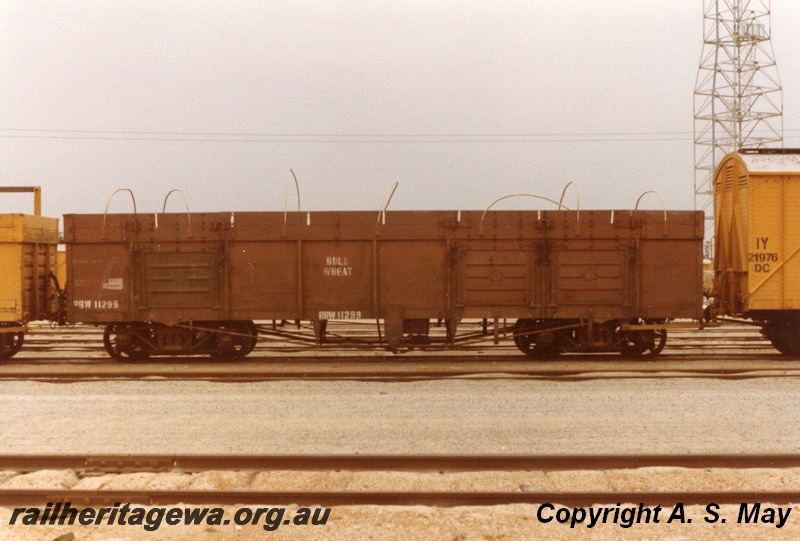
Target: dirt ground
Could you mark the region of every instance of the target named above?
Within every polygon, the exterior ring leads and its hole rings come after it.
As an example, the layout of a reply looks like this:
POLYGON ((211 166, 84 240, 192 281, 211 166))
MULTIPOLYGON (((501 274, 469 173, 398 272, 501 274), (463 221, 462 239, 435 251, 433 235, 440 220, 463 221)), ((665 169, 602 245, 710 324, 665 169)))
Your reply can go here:
POLYGON ((797 378, 758 378, 735 381, 706 379, 663 378, 563 382, 499 380, 474 381, 452 380, 403 382, 293 381, 224 384, 199 381, 113 381, 61 384, 20 381, 0 381, 0 453, 63 454, 521 454, 751 454, 800 452, 800 412, 789 406, 800 401, 797 378))

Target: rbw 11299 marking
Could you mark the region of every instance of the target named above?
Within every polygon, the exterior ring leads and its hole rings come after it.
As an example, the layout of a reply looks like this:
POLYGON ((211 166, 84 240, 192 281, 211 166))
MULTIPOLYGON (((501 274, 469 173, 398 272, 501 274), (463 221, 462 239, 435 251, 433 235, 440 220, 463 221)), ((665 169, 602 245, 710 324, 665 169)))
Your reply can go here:
POLYGON ((362 319, 362 311, 319 311, 319 320, 345 319, 344 320, 362 319))

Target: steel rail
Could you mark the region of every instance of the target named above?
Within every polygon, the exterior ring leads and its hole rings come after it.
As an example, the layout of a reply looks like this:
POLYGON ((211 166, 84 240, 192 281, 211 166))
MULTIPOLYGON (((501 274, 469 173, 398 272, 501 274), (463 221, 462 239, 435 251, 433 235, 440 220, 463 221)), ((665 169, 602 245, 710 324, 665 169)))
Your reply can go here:
MULTIPOLYGON (((532 359, 523 355, 515 347, 493 346, 444 350, 437 348, 417 348, 406 352, 390 353, 380 349, 331 348, 325 347, 312 349, 274 348, 257 348, 246 357, 235 362, 261 361, 274 363, 283 360, 337 361, 346 360, 416 360, 423 361, 440 360, 462 361, 466 360, 499 361, 516 360, 534 364, 551 361, 618 361, 705 360, 736 358, 752 359, 766 356, 787 361, 798 359, 781 354, 770 345, 752 344, 712 344, 706 345, 686 344, 674 346, 655 357, 626 357, 613 353, 570 353, 539 359, 532 359), (688 358, 694 356, 702 356, 697 359, 688 358)), ((2 365, 28 361, 59 360, 111 361, 104 349, 91 346, 75 346, 65 347, 58 345, 52 347, 30 346, 26 342, 21 352, 12 358, 3 361, 2 365), (57 357, 45 355, 55 353, 57 357), (95 354, 88 357, 84 353, 95 354)), ((137 363, 142 364, 175 361, 209 362, 210 357, 199 355, 158 355, 137 363)), ((216 365, 224 361, 214 359, 216 365)))
MULTIPOLYGON (((504 471, 561 471, 631 469, 646 467, 717 468, 741 469, 758 468, 784 468, 800 466, 800 455, 607 455, 539 456, 501 455, 497 456, 319 455, 282 456, 228 455, 193 456, 133 455, 54 456, 46 455, 0 455, 0 468, 20 472, 44 469, 69 469, 88 474, 137 471, 180 471, 184 473, 213 470, 377 471, 447 472, 504 471)), ((184 504, 209 504, 250 505, 254 504, 341 505, 409 505, 450 506, 554 503, 573 506, 585 506, 604 503, 631 503, 649 505, 739 504, 743 502, 800 503, 800 491, 788 491, 598 491, 574 492, 544 491, 269 491, 236 489, 232 491, 156 489, 132 490, 18 488, 0 490, 0 505, 43 505, 47 503, 70 502, 73 507, 116 504, 120 502, 149 505, 184 504)))
POLYGON ((574 382, 602 380, 685 379, 740 380, 771 378, 800 378, 800 368, 740 369, 725 369, 689 370, 663 368, 647 371, 641 371, 622 368, 588 371, 571 369, 563 371, 534 372, 530 371, 511 371, 500 369, 488 371, 465 371, 461 372, 447 371, 342 371, 338 370, 318 371, 299 370, 278 373, 258 372, 183 371, 179 372, 152 372, 140 371, 124 373, 91 371, 51 372, 34 371, 0 372, 0 381, 34 381, 50 383, 75 383, 105 381, 201 381, 227 383, 242 383, 301 380, 306 381, 349 381, 391 383, 421 381, 463 380, 476 381, 500 380, 574 382))
POLYGON ((800 491, 709 491, 667 492, 640 491, 630 492, 472 492, 434 491, 407 492, 403 491, 254 491, 166 490, 85 490, 9 489, 0 492, 0 505, 30 506, 66 502, 77 508, 125 503, 148 505, 202 504, 235 505, 306 505, 329 506, 359 505, 406 506, 419 505, 443 507, 554 503, 566 506, 589 506, 597 504, 642 504, 646 506, 701 505, 711 502, 723 505, 759 502, 783 505, 800 502, 800 491))
MULTIPOLYGON (((626 357, 613 353, 570 353, 538 359, 527 358, 515 348, 499 346, 475 348, 461 348, 448 350, 417 348, 406 352, 390 353, 380 349, 328 348, 309 349, 275 348, 257 348, 246 357, 234 362, 260 361, 274 363, 285 361, 316 361, 369 360, 400 361, 407 360, 430 361, 442 360, 455 361, 487 361, 494 362, 511 360, 536 364, 551 361, 627 361, 631 362, 673 360, 708 360, 738 358, 749 360, 767 356, 777 360, 792 361, 798 358, 781 354, 769 345, 726 345, 712 344, 708 345, 686 344, 669 349, 654 357, 626 357)), ((27 341, 21 352, 12 358, 3 361, 2 365, 31 361, 56 360, 111 361, 104 349, 90 346, 72 347, 28 347, 27 341), (95 353, 91 357, 79 356, 85 353, 95 353), (56 352, 57 357, 44 355, 56 352)), ((190 361, 197 364, 210 361, 210 357, 199 355, 161 355, 129 364, 163 363, 173 361, 190 361)), ((221 364, 222 360, 214 359, 214 364, 221 364)))
POLYGON ((745 455, 723 454, 695 455, 410 455, 121 455, 70 455, 9 454, 0 456, 0 470, 20 472, 67 469, 77 472, 99 473, 156 472, 179 471, 184 473, 217 470, 233 471, 241 470, 345 471, 465 472, 500 471, 572 471, 628 469, 651 467, 751 469, 758 468, 789 468, 800 467, 800 454, 749 454, 745 455))

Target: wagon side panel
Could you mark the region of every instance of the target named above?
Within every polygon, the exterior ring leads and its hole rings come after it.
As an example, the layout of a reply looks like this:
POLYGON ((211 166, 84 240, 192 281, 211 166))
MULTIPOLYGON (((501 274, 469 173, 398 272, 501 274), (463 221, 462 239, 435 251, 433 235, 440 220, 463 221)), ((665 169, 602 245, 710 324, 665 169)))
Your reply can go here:
POLYGON ((131 252, 127 244, 100 244, 88 244, 67 245, 67 306, 68 320, 75 323, 94 323, 137 320, 139 315, 135 301, 136 295, 132 269, 131 252))
POLYGON ((21 322, 23 318, 23 309, 22 294, 23 290, 22 279, 22 252, 20 243, 2 242, 0 246, 0 272, 4 278, 0 282, 0 322, 5 323, 21 322))
POLYGON ((530 317, 532 305, 539 304, 535 296, 531 241, 513 240, 483 241, 484 240, 461 241, 455 247, 453 269, 457 273, 455 295, 455 313, 460 317, 474 318, 507 317, 530 317))
MULTIPOLYGON (((783 190, 785 203, 783 207, 783 264, 782 271, 784 275, 783 296, 785 308, 791 310, 800 310, 800 174, 784 175, 783 180, 784 186, 783 190)), ((768 254, 773 251, 762 246, 768 254)), ((758 248, 758 240, 755 244, 758 248)))
POLYGON ((447 294, 449 285, 447 267, 447 242, 443 240, 396 240, 377 243, 378 276, 376 286, 378 293, 378 306, 384 318, 387 314, 404 319, 419 319, 444 318, 447 314, 447 294))
POLYGON ((230 262, 231 283, 230 287, 231 319, 300 319, 300 306, 299 289, 300 285, 299 264, 300 242, 282 241, 242 241, 229 244, 228 255, 230 262))
POLYGON ((163 322, 174 324, 182 321, 195 320, 216 320, 224 318, 223 299, 221 293, 221 285, 224 280, 224 259, 215 244, 193 243, 190 251, 178 251, 176 247, 170 247, 165 251, 151 251, 153 247, 149 246, 150 250, 134 254, 134 265, 139 269, 141 293, 139 309, 145 320, 163 322))
POLYGON ((302 269, 303 315, 301 319, 312 320, 347 319, 371 319, 377 317, 375 309, 373 284, 375 279, 375 273, 372 241, 349 240, 345 241, 308 241, 302 243, 302 269))
POLYGON ((800 227, 800 218, 797 211, 800 206, 800 175, 796 174, 781 175, 750 175, 750 223, 748 239, 747 266, 749 282, 747 311, 775 310, 800 310, 800 238, 796 233, 800 227))
POLYGON ((38 243, 25 243, 21 244, 22 258, 22 303, 27 321, 46 319, 56 312, 57 306, 51 274, 56 270, 56 244, 38 243))
POLYGON ((49 273, 55 272, 56 259, 55 254, 58 242, 58 219, 45 217, 13 214, 15 215, 0 215, 0 268, 2 268, 3 284, 0 288, 0 322, 24 322, 48 318, 56 309, 54 291, 49 273))
POLYGON ((139 293, 134 274, 132 241, 124 240, 121 232, 114 233, 111 229, 111 224, 106 224, 109 230, 103 231, 103 215, 65 215, 65 233, 67 277, 65 287, 67 294, 67 316, 69 321, 75 323, 99 323, 119 321, 134 321, 139 319, 138 302, 139 293))
POLYGON ((666 212, 651 212, 643 216, 636 234, 637 252, 635 258, 635 286, 633 297, 637 303, 635 317, 649 319, 670 319, 683 318, 698 319, 702 317, 703 303, 703 241, 705 218, 701 211, 670 211, 666 212))
POLYGON ((633 310, 631 295, 631 256, 632 250, 630 242, 622 240, 597 238, 592 240, 572 239, 559 241, 555 245, 552 257, 552 293, 549 304, 549 316, 562 319, 589 318, 601 320, 629 317, 633 310))
POLYGON ((687 239, 654 239, 642 241, 639 254, 639 284, 640 307, 636 315, 643 318, 660 319, 690 318, 695 319, 702 318, 702 241, 687 239))

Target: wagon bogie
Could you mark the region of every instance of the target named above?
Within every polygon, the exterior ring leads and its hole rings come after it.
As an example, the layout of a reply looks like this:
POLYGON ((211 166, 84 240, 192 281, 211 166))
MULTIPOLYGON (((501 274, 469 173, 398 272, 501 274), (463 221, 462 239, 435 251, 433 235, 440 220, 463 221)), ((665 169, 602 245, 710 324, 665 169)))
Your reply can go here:
POLYGON ((210 335, 210 347, 214 349, 208 352, 212 358, 229 360, 240 359, 252 352, 257 342, 257 330, 253 321, 231 321, 218 324, 215 329, 212 323, 209 328, 199 332, 210 335))
POLYGON ((792 311, 785 311, 787 312, 769 314, 768 319, 765 320, 762 326, 761 332, 764 337, 770 341, 777 350, 786 355, 793 356, 800 356, 800 313, 792 311))
POLYGON ((643 330, 633 330, 623 331, 621 342, 623 346, 619 351, 622 355, 630 357, 652 357, 658 355, 664 348, 667 342, 667 328, 655 328, 643 330))
POLYGON ((633 323, 646 328, 631 328, 631 322, 620 320, 612 320, 601 322, 588 322, 580 320, 546 320, 518 319, 512 328, 513 340, 518 349, 530 357, 537 358, 552 356, 567 352, 582 353, 592 353, 615 352, 627 356, 654 356, 662 351, 666 343, 667 331, 663 323, 643 322, 637 320, 633 323))
POLYGON ((138 361, 150 357, 150 351, 154 346, 152 327, 145 323, 112 323, 105 327, 103 338, 104 347, 109 355, 113 358, 120 361, 138 361))
POLYGON ((24 331, 8 331, 6 332, 0 332, 0 339, 2 339, 2 343, 0 345, 0 360, 11 358, 19 352, 22 347, 24 340, 24 331))
POLYGON ((103 339, 106 350, 112 358, 122 361, 137 361, 146 359, 153 355, 180 355, 207 354, 216 359, 230 360, 243 358, 254 349, 257 339, 257 330, 253 321, 226 321, 224 322, 198 322, 171 326, 157 323, 145 322, 119 322, 106 325, 103 339))

